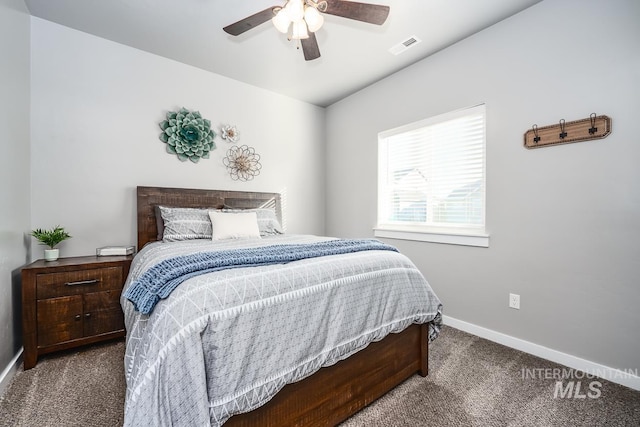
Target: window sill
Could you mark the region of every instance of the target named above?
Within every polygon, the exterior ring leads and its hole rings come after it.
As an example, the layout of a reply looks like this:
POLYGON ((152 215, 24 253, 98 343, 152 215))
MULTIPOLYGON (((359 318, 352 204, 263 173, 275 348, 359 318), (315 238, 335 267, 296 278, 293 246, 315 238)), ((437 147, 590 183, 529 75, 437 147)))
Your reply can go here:
POLYGON ((399 230, 379 228, 374 228, 374 236, 377 237, 404 240, 419 241, 435 243, 450 244, 467 246, 482 247, 489 248, 489 235, 485 234, 474 234, 462 232, 457 233, 449 232, 436 232, 414 231, 399 230))

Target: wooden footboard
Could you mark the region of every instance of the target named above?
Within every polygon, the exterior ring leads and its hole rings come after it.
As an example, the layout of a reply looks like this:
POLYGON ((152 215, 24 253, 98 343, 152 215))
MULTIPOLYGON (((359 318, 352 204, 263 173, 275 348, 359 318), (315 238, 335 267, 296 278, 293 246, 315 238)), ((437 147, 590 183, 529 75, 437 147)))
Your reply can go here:
POLYGON ((426 376, 428 372, 428 324, 411 326, 401 333, 391 334, 381 341, 372 344, 348 358, 332 366, 323 368, 313 375, 299 382, 285 386, 270 402, 251 412, 232 417, 224 426, 261 426, 268 427, 301 426, 333 426, 341 422, 395 387, 415 373, 426 376))

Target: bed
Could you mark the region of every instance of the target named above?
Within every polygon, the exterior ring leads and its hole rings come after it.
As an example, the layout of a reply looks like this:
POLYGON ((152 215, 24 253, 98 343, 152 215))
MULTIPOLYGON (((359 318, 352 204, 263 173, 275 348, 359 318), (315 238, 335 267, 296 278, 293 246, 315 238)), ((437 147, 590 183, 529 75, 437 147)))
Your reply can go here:
POLYGON ((159 217, 159 209, 188 208, 243 212, 270 210, 281 223, 282 209, 280 195, 275 193, 148 187, 137 187, 138 254, 134 260, 121 300, 127 329, 125 426, 153 425, 298 426, 335 426, 416 373, 426 377, 428 370, 428 343, 437 336, 441 323, 441 304, 423 277, 406 257, 373 241, 344 241, 323 237, 268 233, 259 239, 234 239, 214 241, 201 239, 162 243, 163 222, 159 217), (215 268, 181 279, 169 295, 155 298, 152 310, 132 296, 145 280, 156 284, 154 269, 176 259, 202 260, 201 254, 215 250, 230 254, 271 250, 279 256, 297 257, 293 249, 310 246, 323 251, 342 243, 367 247, 335 254, 255 266, 215 268))

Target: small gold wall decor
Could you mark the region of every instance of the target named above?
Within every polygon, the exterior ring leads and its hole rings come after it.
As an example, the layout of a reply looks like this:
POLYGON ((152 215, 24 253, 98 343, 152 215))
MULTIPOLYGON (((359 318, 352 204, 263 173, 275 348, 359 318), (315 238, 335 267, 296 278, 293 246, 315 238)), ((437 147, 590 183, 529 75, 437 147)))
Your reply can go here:
POLYGON ((260 161, 260 155, 256 153, 254 148, 246 145, 240 146, 233 146, 227 151, 227 155, 223 160, 223 164, 226 166, 232 180, 248 181, 259 175, 262 167, 260 161))
POLYGON ((568 122, 563 119, 560 120, 558 124, 540 127, 534 124, 524 135, 524 146, 529 149, 538 148, 553 145, 564 144, 606 138, 611 132, 611 118, 605 115, 597 116, 593 112, 589 118, 568 122))

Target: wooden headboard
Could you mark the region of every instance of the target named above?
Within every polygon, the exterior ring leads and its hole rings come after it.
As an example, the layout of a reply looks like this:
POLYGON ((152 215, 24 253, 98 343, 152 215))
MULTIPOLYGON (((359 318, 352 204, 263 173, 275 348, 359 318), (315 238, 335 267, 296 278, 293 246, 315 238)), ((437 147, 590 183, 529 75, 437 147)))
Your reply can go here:
POLYGON ((156 206, 207 208, 217 208, 228 207, 237 209, 268 208, 274 209, 278 218, 282 223, 282 211, 280 193, 252 192, 194 189, 155 187, 147 187, 137 186, 137 222, 138 250, 142 249, 145 244, 149 242, 157 241, 157 231, 155 211, 156 206))

